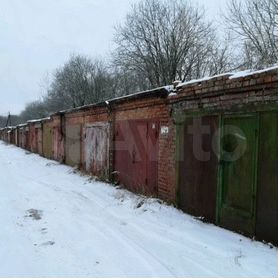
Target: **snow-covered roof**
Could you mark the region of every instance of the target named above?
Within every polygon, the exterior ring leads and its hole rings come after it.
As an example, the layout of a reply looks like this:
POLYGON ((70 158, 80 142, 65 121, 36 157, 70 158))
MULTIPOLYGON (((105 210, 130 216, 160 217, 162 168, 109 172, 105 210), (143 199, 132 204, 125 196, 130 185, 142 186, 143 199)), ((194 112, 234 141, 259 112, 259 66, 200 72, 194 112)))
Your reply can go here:
POLYGON ((149 90, 137 92, 132 94, 127 95, 114 98, 110 99, 100 102, 86 105, 78 107, 60 111, 52 115, 55 115, 61 113, 69 113, 84 109, 99 106, 103 106, 112 104, 114 102, 118 102, 118 101, 131 99, 137 97, 150 95, 154 95, 160 92, 164 91, 169 93, 173 88, 173 86, 171 85, 166 85, 168 86, 159 87, 149 90))
POLYGON ((139 96, 141 96, 149 94, 155 94, 156 92, 160 92, 164 90, 169 91, 172 86, 173 85, 168 85, 166 86, 158 87, 150 90, 142 91, 127 95, 118 97, 117 98, 113 98, 109 100, 108 99, 109 103, 111 103, 120 100, 131 98, 139 96))
POLYGON ((43 121, 48 120, 50 120, 50 117, 45 117, 45 118, 30 120, 26 122, 29 123, 34 123, 43 121))
POLYGON ((180 88, 185 86, 206 81, 216 78, 225 76, 229 76, 233 74, 234 73, 225 73, 212 76, 208 76, 198 79, 194 79, 180 83, 181 84, 178 84, 176 88, 180 88))
POLYGON ((231 79, 234 79, 248 76, 265 72, 270 71, 277 69, 278 71, 278 64, 273 65, 275 66, 270 67, 260 70, 254 70, 250 69, 242 71, 236 72, 229 72, 212 76, 207 76, 199 79, 195 79, 183 82, 177 85, 176 89, 177 88, 185 87, 185 86, 197 83, 199 83, 220 77, 228 76, 230 80, 231 79))
POLYGON ((24 124, 20 124, 16 126, 20 128, 21 127, 27 126, 27 123, 22 123, 24 124))
POLYGON ((235 73, 231 76, 228 78, 232 79, 244 77, 251 75, 262 73, 273 70, 278 70, 278 64, 275 65, 271 67, 260 70, 255 70, 257 71, 251 70, 251 69, 238 72, 235 73))
MULTIPOLYGON (((155 88, 150 90, 142 91, 131 94, 110 99, 100 102, 86 105, 64 110, 59 111, 50 115, 49 117, 38 119, 30 120, 23 124, 18 125, 18 127, 23 127, 27 125, 27 123, 33 123, 50 120, 52 115, 53 116, 61 114, 69 113, 88 108, 100 106, 104 106, 109 105, 122 100, 126 100, 134 98, 143 96, 154 95, 159 92, 163 92, 168 93, 168 96, 176 96, 174 85, 166 85, 166 86, 155 88)), ((230 79, 234 79, 248 76, 265 72, 274 70, 278 70, 278 63, 272 66, 261 70, 254 70, 250 69, 242 71, 236 72, 228 72, 211 76, 207 76, 199 79, 195 79, 183 82, 177 84, 176 89, 178 89, 190 85, 203 82, 220 77, 226 76, 230 79)), ((7 127, 10 128, 12 127, 7 127)))

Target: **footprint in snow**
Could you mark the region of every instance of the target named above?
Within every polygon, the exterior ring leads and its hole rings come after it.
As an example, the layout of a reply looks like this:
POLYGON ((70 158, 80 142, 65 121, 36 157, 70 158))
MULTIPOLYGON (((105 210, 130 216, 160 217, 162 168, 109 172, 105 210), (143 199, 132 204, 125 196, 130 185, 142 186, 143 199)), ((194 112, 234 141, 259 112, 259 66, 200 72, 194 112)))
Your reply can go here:
POLYGON ((35 246, 51 246, 55 244, 55 242, 53 241, 47 241, 43 243, 38 245, 37 243, 33 244, 35 246))
POLYGON ((32 209, 30 209, 26 211, 27 215, 26 213, 25 217, 29 217, 33 219, 34 220, 41 220, 42 216, 42 210, 32 209))
POLYGON ((234 257, 234 263, 240 267, 241 267, 241 265, 239 261, 239 259, 246 257, 243 255, 241 250, 239 250, 238 253, 239 254, 234 257))
POLYGON ((40 229, 41 233, 43 234, 47 234, 47 228, 44 228, 40 229))
POLYGON ((54 162, 49 162, 44 165, 48 167, 51 166, 55 166, 60 165, 54 162))
POLYGON ((136 207, 137 209, 141 207, 142 207, 143 203, 144 205, 144 200, 142 200, 136 205, 135 209, 136 207))
POLYGON ((39 245, 42 246, 51 246, 55 244, 55 242, 53 241, 47 241, 39 245))

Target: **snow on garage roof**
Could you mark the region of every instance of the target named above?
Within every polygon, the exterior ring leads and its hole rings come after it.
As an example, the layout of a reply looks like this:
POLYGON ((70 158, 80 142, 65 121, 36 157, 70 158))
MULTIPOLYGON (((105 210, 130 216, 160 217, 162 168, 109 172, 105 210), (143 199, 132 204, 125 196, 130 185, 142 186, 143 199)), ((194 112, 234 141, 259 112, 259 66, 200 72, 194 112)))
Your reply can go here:
POLYGON ((220 77, 228 76, 230 80, 231 79, 234 79, 248 76, 274 70, 278 70, 278 64, 276 64, 271 67, 266 68, 261 70, 254 70, 250 69, 242 71, 236 72, 229 72, 212 76, 207 76, 199 79, 195 79, 183 82, 177 85, 177 89, 180 88, 197 83, 199 83, 220 77))

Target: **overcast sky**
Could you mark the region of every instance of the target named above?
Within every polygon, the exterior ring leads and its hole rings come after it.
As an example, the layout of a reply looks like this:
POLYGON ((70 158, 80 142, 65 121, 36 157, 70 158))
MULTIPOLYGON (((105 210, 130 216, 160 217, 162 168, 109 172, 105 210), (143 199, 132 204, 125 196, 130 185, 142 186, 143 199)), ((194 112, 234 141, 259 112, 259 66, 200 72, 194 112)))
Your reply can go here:
MULTIPOLYGON (((91 56, 106 56, 113 47, 112 41, 115 24, 120 23, 129 9, 130 5, 139 1, 136 0, 23 0, 0 0, 0 115, 5 115, 9 112, 14 113, 19 113, 27 103, 37 99, 42 95, 41 82, 46 79, 47 73, 51 74, 55 68, 61 65, 67 60, 71 53, 79 53, 91 56)), ((216 19, 228 0, 194 0, 203 6, 211 19, 216 19)))

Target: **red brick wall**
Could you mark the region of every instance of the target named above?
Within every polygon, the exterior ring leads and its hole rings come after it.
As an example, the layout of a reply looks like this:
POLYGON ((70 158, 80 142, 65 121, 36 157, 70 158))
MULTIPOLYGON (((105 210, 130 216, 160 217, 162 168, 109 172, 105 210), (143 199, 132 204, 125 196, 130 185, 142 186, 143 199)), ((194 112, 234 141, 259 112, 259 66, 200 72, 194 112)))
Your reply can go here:
POLYGON ((91 109, 84 113, 84 124, 92 124, 98 122, 105 122, 109 121, 109 116, 107 108, 99 107, 95 107, 91 109))
MULTIPOLYGON (((244 110, 244 105, 253 105, 255 110, 257 105, 267 104, 278 105, 278 74, 277 70, 258 73, 244 77, 234 79, 230 79, 229 75, 219 76, 206 81, 198 82, 186 85, 177 89, 177 96, 172 96, 168 98, 152 95, 145 98, 139 95, 134 98, 125 98, 120 100, 112 101, 107 107, 103 104, 74 110, 65 113, 61 131, 65 134, 66 126, 79 124, 83 127, 87 124, 98 122, 109 122, 111 127, 111 147, 113 139, 114 124, 123 120, 149 120, 159 120, 161 125, 169 128, 168 134, 159 134, 158 187, 158 195, 160 198, 170 202, 176 202, 176 163, 175 158, 176 146, 176 127, 173 119, 172 114, 176 112, 200 111, 205 110, 216 111, 226 111, 235 107, 239 108, 244 110)), ((60 119, 60 115, 54 115, 51 120, 43 123, 57 128, 61 124, 60 119)), ((83 165, 84 163, 84 145, 81 137, 81 159, 83 165)), ((110 159, 112 168, 113 162, 113 151, 112 149, 110 159)))
POLYGON ((168 126, 169 130, 168 134, 160 134, 159 141, 159 152, 158 175, 158 197, 168 202, 174 203, 176 196, 176 189, 175 187, 176 183, 175 176, 176 178, 175 171, 175 152, 176 148, 175 147, 176 129, 173 123, 172 119, 168 119, 168 121, 162 121, 160 126, 168 126))
MULTIPOLYGON (((83 125, 98 122, 107 121, 111 123, 111 147, 113 139, 114 126, 118 121, 129 120, 159 120, 161 125, 169 128, 168 134, 163 134, 159 133, 158 176, 158 197, 168 202, 174 203, 176 198, 175 179, 175 126, 170 116, 170 110, 167 99, 158 97, 152 98, 121 101, 120 103, 112 104, 110 108, 106 107, 93 107, 84 111, 77 111, 66 114, 65 119, 66 125, 80 124, 84 127, 83 125)), ((82 138, 82 154, 81 152, 82 169, 84 169, 84 141, 82 138)), ((112 172, 113 170, 113 161, 114 155, 113 150, 110 153, 110 166, 112 172)))
POLYGON ((76 111, 78 112, 73 112, 65 114, 65 123, 66 125, 83 124, 84 122, 84 112, 76 111))
POLYGON ((259 73, 238 78, 230 79, 229 75, 218 77, 205 81, 188 85, 178 89, 177 95, 170 98, 170 103, 176 107, 181 107, 185 110, 198 110, 203 109, 224 110, 229 109, 233 106, 253 105, 262 104, 277 103, 278 97, 277 91, 278 83, 278 69, 275 70, 259 73))
MULTIPOLYGON (((185 114, 191 112, 200 112, 204 111, 208 112, 219 113, 230 111, 240 111, 243 113, 249 109, 255 111, 269 107, 270 105, 278 108, 278 69, 275 70, 259 73, 243 77, 230 79, 229 75, 217 77, 209 80, 186 85, 183 87, 177 89, 177 94, 169 97, 169 107, 173 112, 171 113, 185 114)), ((175 138, 171 138, 168 143, 170 147, 169 150, 165 146, 165 150, 161 149, 162 155, 165 156, 160 162, 161 165, 166 161, 168 162, 162 166, 166 169, 170 165, 172 174, 176 165, 171 166, 174 160, 174 156, 172 152, 175 148, 175 138), (167 161, 167 157, 169 157, 169 161, 167 161)), ((175 187, 170 187, 174 192, 169 193, 169 196, 175 196, 175 187)), ((160 179, 163 179, 163 171, 161 171, 160 179)), ((164 190, 165 197, 167 196, 168 192, 164 190)))
POLYGON ((96 122, 105 122, 109 121, 109 116, 108 111, 106 107, 102 107, 92 106, 91 108, 87 108, 83 110, 78 110, 68 113, 65 114, 65 130, 68 125, 73 125, 80 124, 82 130, 81 135, 81 163, 80 168, 85 171, 85 156, 84 133, 84 126, 87 124, 92 124, 96 122))
POLYGON ((152 120, 159 120, 161 126, 169 127, 169 134, 161 134, 159 131, 159 143, 158 166, 158 197, 169 202, 175 202, 175 127, 170 117, 170 112, 167 103, 167 99, 159 98, 151 98, 142 100, 138 99, 124 102, 113 106, 113 111, 116 123, 123 120, 152 120))

